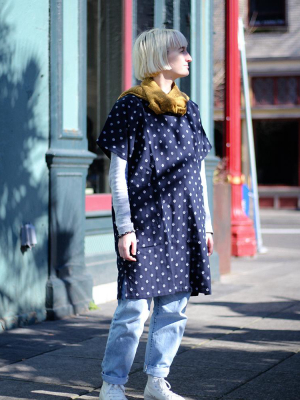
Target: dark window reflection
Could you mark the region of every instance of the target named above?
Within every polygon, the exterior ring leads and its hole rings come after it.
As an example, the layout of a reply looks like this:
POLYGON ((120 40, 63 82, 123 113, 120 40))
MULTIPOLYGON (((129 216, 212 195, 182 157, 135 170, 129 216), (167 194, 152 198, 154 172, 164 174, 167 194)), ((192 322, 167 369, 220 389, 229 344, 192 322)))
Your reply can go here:
POLYGON ((110 0, 109 2, 98 0, 88 0, 87 47, 87 125, 88 150, 98 155, 89 168, 87 179, 87 188, 91 189, 94 193, 109 193, 110 189, 108 181, 109 161, 102 151, 96 146, 96 141, 104 124, 110 110, 120 94, 122 90, 122 0, 110 0))

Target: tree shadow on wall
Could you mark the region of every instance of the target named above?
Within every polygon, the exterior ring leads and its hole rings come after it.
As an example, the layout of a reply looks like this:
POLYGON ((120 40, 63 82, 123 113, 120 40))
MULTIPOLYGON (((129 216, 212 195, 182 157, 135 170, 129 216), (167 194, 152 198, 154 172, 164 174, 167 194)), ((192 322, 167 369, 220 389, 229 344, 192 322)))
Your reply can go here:
MULTIPOLYGON (((42 112, 40 103, 43 99, 43 92, 46 88, 44 81, 43 69, 38 60, 38 56, 30 55, 35 51, 29 48, 25 50, 18 49, 18 55, 14 43, 14 27, 6 22, 8 14, 11 10, 7 7, 0 11, 0 161, 1 165, 0 184, 0 319, 3 329, 30 322, 28 318, 42 320, 45 316, 44 306, 45 286, 48 272, 47 247, 48 223, 48 173, 45 161, 45 152, 48 146, 48 109, 42 112), (37 245, 32 251, 28 251, 22 255, 20 248, 20 227, 30 221, 37 228, 37 245), (20 58, 20 51, 24 52, 26 61, 20 58)), ((48 107, 48 101, 43 102, 48 107)))

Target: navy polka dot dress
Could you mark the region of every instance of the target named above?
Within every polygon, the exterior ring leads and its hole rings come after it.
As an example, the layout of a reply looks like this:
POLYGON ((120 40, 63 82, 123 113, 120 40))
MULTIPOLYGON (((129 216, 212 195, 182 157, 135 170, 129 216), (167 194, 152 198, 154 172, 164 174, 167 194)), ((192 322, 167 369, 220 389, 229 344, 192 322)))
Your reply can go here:
POLYGON ((211 294, 210 269, 206 243, 205 215, 200 174, 201 162, 206 156, 211 148, 201 124, 198 106, 193 101, 188 101, 186 114, 182 116, 171 114, 158 115, 148 108, 148 102, 130 94, 117 101, 110 113, 97 142, 109 159, 112 151, 128 162, 128 190, 132 222, 136 231, 137 243, 136 263, 122 259, 118 252, 118 242, 114 211, 112 211, 118 271, 118 298, 122 298, 122 287, 124 282, 125 298, 136 299, 166 295, 178 292, 191 292, 191 295, 211 294))

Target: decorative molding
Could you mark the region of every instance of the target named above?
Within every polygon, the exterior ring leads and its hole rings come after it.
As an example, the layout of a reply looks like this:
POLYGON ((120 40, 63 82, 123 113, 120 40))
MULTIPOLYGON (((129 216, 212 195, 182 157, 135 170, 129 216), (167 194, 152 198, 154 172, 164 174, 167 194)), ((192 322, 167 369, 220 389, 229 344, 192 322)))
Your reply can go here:
POLYGON ((56 149, 50 148, 46 154, 46 161, 49 168, 52 168, 58 166, 62 167, 64 165, 69 167, 82 168, 88 168, 91 162, 95 158, 95 154, 90 152, 86 150, 78 150, 60 149, 56 149))

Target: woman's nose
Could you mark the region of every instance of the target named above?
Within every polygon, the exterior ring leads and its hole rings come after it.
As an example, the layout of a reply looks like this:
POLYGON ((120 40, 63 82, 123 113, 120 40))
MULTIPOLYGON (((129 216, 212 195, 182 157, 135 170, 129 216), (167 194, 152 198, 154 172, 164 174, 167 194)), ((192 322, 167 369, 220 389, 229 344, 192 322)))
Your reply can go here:
POLYGON ((190 54, 188 52, 187 54, 186 61, 189 62, 193 61, 192 60, 192 58, 190 54))

